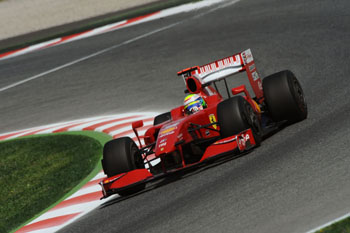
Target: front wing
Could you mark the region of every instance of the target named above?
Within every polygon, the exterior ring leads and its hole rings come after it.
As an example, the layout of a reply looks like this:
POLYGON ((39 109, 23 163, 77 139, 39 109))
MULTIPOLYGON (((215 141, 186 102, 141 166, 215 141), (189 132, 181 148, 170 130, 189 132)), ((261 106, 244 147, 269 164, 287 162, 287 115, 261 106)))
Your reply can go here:
POLYGON ((207 148, 199 162, 195 163, 176 169, 171 170, 161 174, 155 175, 151 173, 146 169, 138 169, 111 177, 106 178, 102 180, 99 184, 101 185, 103 197, 101 199, 105 198, 116 193, 135 187, 135 186, 150 182, 155 181, 177 171, 196 166, 204 163, 210 160, 227 155, 237 155, 249 150, 256 146, 256 144, 251 128, 236 135, 219 140, 214 143, 207 148))

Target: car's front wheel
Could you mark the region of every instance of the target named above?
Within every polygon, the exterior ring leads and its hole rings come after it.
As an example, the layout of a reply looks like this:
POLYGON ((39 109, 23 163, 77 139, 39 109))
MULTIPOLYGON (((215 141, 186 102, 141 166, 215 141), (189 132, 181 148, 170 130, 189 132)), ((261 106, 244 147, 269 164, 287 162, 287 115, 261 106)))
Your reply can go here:
MULTIPOLYGON (((118 138, 110 141, 105 144, 103 151, 103 157, 102 164, 104 172, 110 177, 123 173, 138 169, 144 168, 144 164, 141 153, 139 151, 138 147, 132 139, 128 137, 121 137, 123 138, 118 138)), ((142 190, 145 188, 145 183, 118 193, 119 195, 124 196, 132 194, 142 190)))

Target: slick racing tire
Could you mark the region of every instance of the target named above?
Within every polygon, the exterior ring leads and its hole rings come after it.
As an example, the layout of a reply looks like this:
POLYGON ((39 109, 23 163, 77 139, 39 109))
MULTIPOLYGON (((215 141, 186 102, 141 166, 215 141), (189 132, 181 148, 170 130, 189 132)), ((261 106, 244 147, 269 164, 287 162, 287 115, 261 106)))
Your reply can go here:
MULTIPOLYGON (((123 138, 118 138, 110 141, 106 143, 103 149, 103 155, 102 164, 104 172, 110 177, 137 169, 141 169, 144 168, 144 164, 141 153, 139 151, 138 147, 132 139, 128 137, 121 137, 123 138)), ((124 196, 132 194, 142 190, 145 188, 145 184, 142 184, 118 193, 119 195, 124 196)))
POLYGON ((300 84, 294 74, 290 70, 286 70, 271 75, 263 79, 263 88, 265 100, 268 110, 272 119, 277 122, 280 121, 287 120, 288 124, 291 124, 303 120, 307 118, 308 111, 307 106, 302 88, 300 84))
POLYGON ((166 112, 166 113, 161 114, 157 116, 154 119, 154 124, 153 122, 154 127, 156 125, 158 125, 169 120, 171 120, 171 114, 170 112, 166 112))
POLYGON ((241 96, 236 96, 225 100, 218 105, 217 110, 218 121, 220 125, 220 132, 221 138, 225 138, 239 133, 247 129, 251 128, 256 142, 256 145, 260 145, 262 138, 262 131, 260 119, 251 106, 248 101, 241 96))

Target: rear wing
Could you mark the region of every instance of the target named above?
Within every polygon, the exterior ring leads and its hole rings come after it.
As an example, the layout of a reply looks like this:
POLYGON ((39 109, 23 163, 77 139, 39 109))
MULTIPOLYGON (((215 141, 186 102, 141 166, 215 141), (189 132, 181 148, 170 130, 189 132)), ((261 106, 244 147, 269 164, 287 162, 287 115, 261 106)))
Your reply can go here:
POLYGON ((213 82, 219 81, 237 73, 246 71, 249 80, 253 90, 257 98, 259 99, 263 97, 262 84, 261 79, 256 69, 253 57, 250 48, 242 52, 213 62, 202 66, 197 66, 185 69, 177 73, 178 75, 183 77, 186 84, 186 79, 189 77, 194 77, 200 81, 202 85, 209 84, 213 82))

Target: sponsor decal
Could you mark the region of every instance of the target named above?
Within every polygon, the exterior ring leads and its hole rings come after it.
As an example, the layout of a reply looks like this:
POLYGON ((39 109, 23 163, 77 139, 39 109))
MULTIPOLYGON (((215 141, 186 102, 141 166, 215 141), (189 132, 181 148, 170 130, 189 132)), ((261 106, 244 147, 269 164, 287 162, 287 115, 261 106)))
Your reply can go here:
POLYGON ((209 136, 210 135, 210 131, 208 130, 205 131, 206 136, 209 136))
POLYGON ((169 135, 171 135, 175 133, 174 129, 173 131, 167 132, 160 135, 159 138, 165 137, 169 135))
POLYGON ((158 149, 159 147, 161 151, 163 151, 165 146, 167 145, 167 138, 163 138, 165 139, 161 139, 159 142, 158 149))
POLYGON ((259 79, 259 76, 257 72, 255 70, 252 74, 253 80, 255 81, 259 79))
POLYGON ((222 70, 226 68, 233 67, 241 66, 241 60, 239 55, 234 55, 236 56, 232 56, 219 60, 218 60, 212 63, 199 67, 199 70, 195 70, 196 74, 200 74, 200 76, 204 76, 207 74, 217 71, 222 70))
POLYGON ((258 86, 260 90, 263 90, 262 83, 260 79, 258 82, 258 86))
POLYGON ((172 127, 170 128, 165 129, 159 133, 161 134, 162 135, 172 132, 173 133, 177 127, 172 127))
POLYGON ((241 151, 245 150, 246 146, 246 142, 249 141, 250 137, 249 134, 242 134, 238 136, 237 141, 238 149, 241 151))
POLYGON ((250 66, 249 67, 249 71, 252 72, 256 69, 254 68, 256 68, 254 63, 250 66))
MULTIPOLYGON (((215 115, 216 114, 210 114, 209 117, 210 123, 216 123, 217 121, 215 115)), ((212 125, 214 129, 217 129, 217 125, 215 124, 212 125)))
POLYGON ((248 49, 241 53, 243 61, 245 65, 248 64, 253 61, 253 57, 250 49, 248 49))
POLYGON ((160 131, 159 136, 160 134, 159 138, 169 135, 174 134, 176 129, 177 129, 177 125, 180 123, 178 122, 171 124, 164 127, 165 128, 161 130, 163 131, 160 131))

